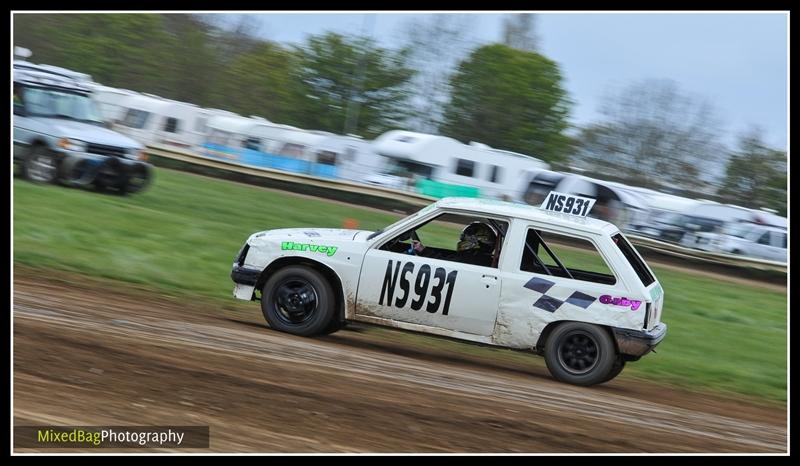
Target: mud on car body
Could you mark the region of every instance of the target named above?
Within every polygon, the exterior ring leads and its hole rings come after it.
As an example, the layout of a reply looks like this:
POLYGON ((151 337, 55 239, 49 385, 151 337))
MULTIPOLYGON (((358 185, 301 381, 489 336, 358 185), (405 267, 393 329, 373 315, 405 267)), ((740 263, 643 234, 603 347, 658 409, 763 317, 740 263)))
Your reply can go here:
POLYGON ((259 301, 267 322, 276 330, 307 336, 334 332, 348 321, 363 322, 509 348, 532 351, 544 356, 551 374, 559 380, 584 386, 607 382, 620 373, 627 362, 634 361, 651 351, 665 337, 667 326, 660 319, 665 294, 653 273, 618 228, 609 223, 585 217, 594 200, 551 192, 540 207, 468 198, 445 198, 379 231, 369 231, 307 228, 270 230, 252 234, 235 257, 231 277, 235 283, 234 298, 259 301))
POLYGON ((122 193, 133 193, 141 190, 150 182, 152 169, 150 165, 144 162, 143 146, 129 138, 105 128, 90 98, 90 89, 83 83, 53 70, 26 62, 14 62, 14 160, 20 164, 23 175, 30 180, 45 183, 59 183, 76 186, 92 186, 104 190, 108 189, 122 193))

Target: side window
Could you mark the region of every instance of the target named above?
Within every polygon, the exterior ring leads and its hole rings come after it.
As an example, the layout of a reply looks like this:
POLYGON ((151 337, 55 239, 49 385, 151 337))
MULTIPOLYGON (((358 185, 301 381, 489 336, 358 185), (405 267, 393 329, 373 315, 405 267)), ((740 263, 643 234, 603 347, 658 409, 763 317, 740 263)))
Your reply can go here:
POLYGON ((787 236, 789 236, 785 233, 781 233, 781 241, 780 243, 782 248, 785 249, 787 248, 787 236))
POLYGON ((20 108, 24 108, 23 86, 17 83, 14 83, 13 92, 14 105, 15 109, 20 108))
POLYGON ((195 121, 195 131, 200 133, 204 133, 206 132, 207 122, 207 118, 203 117, 198 117, 195 121))
POLYGON ((336 165, 336 159, 337 153, 332 151, 318 151, 317 154, 317 162, 323 165, 336 165))
POLYGON ((223 146, 228 144, 228 139, 229 133, 222 131, 216 130, 212 130, 208 138, 208 143, 217 145, 221 145, 223 146))
POLYGON ((259 138, 255 137, 249 137, 244 140, 242 144, 244 148, 259 151, 261 150, 261 141, 259 138))
POLYGON ((648 286, 654 282, 655 278, 640 257, 634 248, 620 232, 612 237, 613 241, 621 251, 628 262, 631 265, 644 286, 648 286))
POLYGON ((769 233, 768 231, 763 233, 757 242, 759 244, 766 245, 770 245, 770 231, 769 233))
POLYGON ((494 165, 492 165, 490 171, 488 180, 493 183, 497 183, 500 178, 502 172, 502 168, 498 166, 494 165))
POLYGON ((172 133, 177 133, 178 131, 178 121, 177 119, 172 117, 168 117, 165 122, 164 129, 164 131, 172 133))
POLYGON ((616 278, 597 249, 591 241, 584 239, 572 237, 533 228, 529 228, 527 233, 520 266, 520 270, 528 272, 551 275, 585 281, 607 284, 616 284, 616 278))
POLYGON ((456 162, 456 167, 455 174, 470 177, 474 177, 475 166, 475 162, 467 160, 461 159, 456 159, 457 163, 456 162))
POLYGON ((380 249, 397 253, 496 268, 509 222, 500 220, 464 215, 442 214, 422 225, 417 226, 400 234, 383 245, 380 249))
POLYGON ((297 158, 299 158, 303 156, 305 150, 305 146, 293 143, 287 143, 279 150, 279 155, 287 156, 297 158))

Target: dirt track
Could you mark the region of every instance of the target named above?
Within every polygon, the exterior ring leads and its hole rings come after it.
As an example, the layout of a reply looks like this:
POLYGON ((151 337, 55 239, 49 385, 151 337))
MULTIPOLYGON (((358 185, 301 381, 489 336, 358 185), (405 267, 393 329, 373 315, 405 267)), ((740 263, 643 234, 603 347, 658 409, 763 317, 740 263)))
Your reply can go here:
POLYGON ((130 289, 103 290, 91 282, 52 281, 42 287, 36 278, 17 273, 14 283, 14 416, 16 425, 211 425, 211 451, 240 452, 786 452, 786 411, 693 394, 621 379, 601 387, 583 388, 556 383, 538 366, 529 370, 495 366, 468 356, 456 359, 387 343, 372 335, 345 330, 324 338, 306 339, 275 332, 266 328, 255 303, 241 311, 180 302, 130 289))

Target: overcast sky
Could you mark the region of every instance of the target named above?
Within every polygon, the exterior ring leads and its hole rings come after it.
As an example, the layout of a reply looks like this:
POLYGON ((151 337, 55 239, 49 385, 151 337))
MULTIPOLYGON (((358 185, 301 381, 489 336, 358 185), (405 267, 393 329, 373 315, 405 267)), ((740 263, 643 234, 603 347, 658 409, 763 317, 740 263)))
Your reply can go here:
MULTIPOLYGON (((572 122, 582 124, 599 118, 597 105, 608 89, 646 78, 666 78, 676 80, 683 90, 707 98, 715 107, 724 124, 728 144, 751 125, 760 126, 768 143, 777 148, 787 149, 787 15, 782 13, 649 13, 645 14, 595 13, 570 14, 540 13, 537 22, 541 52, 559 64, 565 79, 565 85, 573 101, 572 122)), ((368 32, 385 47, 400 46, 404 24, 414 17, 423 17, 429 14, 375 14, 371 26, 365 14, 339 13, 317 14, 271 14, 255 14, 262 37, 279 42, 300 43, 309 35, 330 30, 345 33, 368 32)), ((472 13, 468 37, 476 43, 499 42, 504 14, 472 13)))

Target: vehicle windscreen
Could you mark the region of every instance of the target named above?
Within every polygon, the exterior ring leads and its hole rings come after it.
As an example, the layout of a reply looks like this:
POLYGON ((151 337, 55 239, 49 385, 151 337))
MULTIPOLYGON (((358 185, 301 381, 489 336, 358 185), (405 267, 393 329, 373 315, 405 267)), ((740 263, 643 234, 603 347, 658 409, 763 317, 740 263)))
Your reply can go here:
POLYGON ((686 227, 692 230, 699 232, 711 232, 716 230, 722 226, 723 222, 719 220, 709 218, 693 216, 685 216, 686 227))
POLYGON ((684 224, 686 220, 684 215, 676 213, 668 213, 656 219, 656 223, 661 223, 666 225, 679 226, 684 224))
POLYGON ((428 211, 434 208, 435 203, 427 206, 414 213, 409 216, 402 218, 395 222, 374 232, 369 235, 367 239, 370 240, 386 231, 391 229, 402 222, 415 218, 428 211))
POLYGON ((756 228, 752 225, 748 224, 729 224, 723 229, 723 233, 732 236, 739 238, 747 238, 752 231, 756 228))
POLYGON ((140 129, 144 128, 150 115, 149 112, 137 109, 129 109, 124 118, 121 124, 128 127, 136 129, 140 129))
POLYGON ((647 267, 633 247, 620 232, 612 237, 613 241, 619 248, 645 287, 647 287, 655 281, 655 277, 650 272, 647 267))
POLYGON ((23 98, 26 112, 32 116, 60 118, 85 122, 99 125, 103 124, 100 114, 95 105, 88 95, 48 88, 26 87, 23 98))

